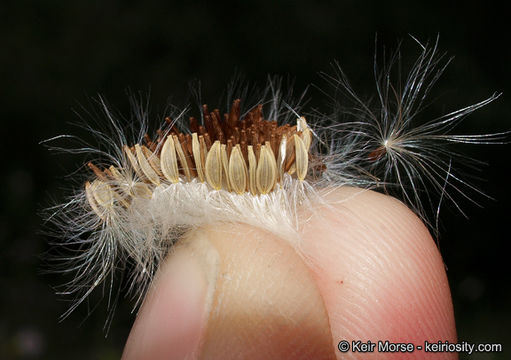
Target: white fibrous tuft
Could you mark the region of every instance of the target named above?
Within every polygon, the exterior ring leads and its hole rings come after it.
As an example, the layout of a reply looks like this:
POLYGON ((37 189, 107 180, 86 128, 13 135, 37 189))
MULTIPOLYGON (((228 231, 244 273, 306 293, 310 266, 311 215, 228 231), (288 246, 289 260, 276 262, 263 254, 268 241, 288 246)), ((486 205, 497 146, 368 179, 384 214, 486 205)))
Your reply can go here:
POLYGON ((428 105, 428 95, 452 58, 445 59, 445 54, 438 54, 436 42, 432 47, 421 45, 422 51, 407 74, 400 74, 400 54, 399 50, 380 70, 375 56, 374 71, 376 82, 376 93, 370 101, 364 101, 356 94, 338 63, 333 64, 333 74, 321 73, 322 77, 333 90, 324 92, 333 105, 333 109, 328 116, 322 118, 320 129, 316 132, 324 141, 329 153, 324 161, 326 169, 323 177, 327 184, 339 182, 381 190, 402 200, 438 235, 438 216, 442 202, 450 202, 463 214, 462 210, 456 199, 464 198, 474 203, 473 194, 485 194, 468 182, 456 168, 463 167, 473 170, 479 168, 483 163, 458 152, 451 146, 455 143, 476 144, 502 144, 510 132, 488 134, 466 135, 455 134, 454 129, 468 115, 498 98, 500 94, 495 93, 485 100, 431 119, 422 117, 424 108, 428 105))
POLYGON ((57 227, 61 253, 59 271, 72 274, 63 292, 75 295, 78 299, 65 315, 70 312, 101 284, 112 297, 118 292, 113 280, 119 277, 127 278, 129 290, 139 305, 161 262, 171 248, 186 232, 205 225, 219 223, 244 223, 265 230, 291 242, 299 238, 299 209, 319 201, 328 203, 323 194, 342 186, 351 186, 382 191, 398 197, 406 203, 434 230, 440 204, 445 200, 455 204, 457 195, 471 199, 471 192, 480 192, 453 170, 468 160, 448 147, 453 143, 487 144, 501 141, 507 133, 484 135, 456 135, 451 132, 464 117, 495 99, 497 94, 475 104, 431 120, 420 118, 426 97, 449 61, 438 55, 436 44, 432 47, 424 46, 403 83, 393 82, 393 67, 400 57, 398 52, 382 70, 374 70, 377 82, 375 101, 365 102, 356 95, 338 64, 334 64, 334 74, 321 74, 334 91, 323 90, 333 108, 308 112, 300 105, 303 95, 296 101, 284 93, 280 80, 271 78, 261 93, 249 94, 248 88, 234 85, 229 88, 225 113, 202 104, 194 117, 191 110, 172 110, 152 135, 148 134, 149 113, 147 105, 133 100, 133 115, 127 125, 100 97, 98 103, 106 132, 84 125, 98 140, 98 148, 83 144, 74 153, 91 153, 96 158, 87 164, 89 174, 67 203, 50 208, 51 220, 57 227))

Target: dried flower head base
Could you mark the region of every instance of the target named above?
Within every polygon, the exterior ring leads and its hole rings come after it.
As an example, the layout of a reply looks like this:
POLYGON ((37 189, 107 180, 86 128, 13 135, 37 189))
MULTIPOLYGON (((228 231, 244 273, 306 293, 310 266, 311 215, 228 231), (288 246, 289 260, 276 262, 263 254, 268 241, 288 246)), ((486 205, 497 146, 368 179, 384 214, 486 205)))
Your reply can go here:
POLYGON ((135 197, 151 198, 154 188, 162 184, 175 184, 181 182, 191 182, 194 178, 202 183, 206 182, 214 190, 224 190, 238 194, 249 192, 253 195, 270 193, 284 178, 284 174, 295 175, 300 180, 304 180, 307 174, 309 151, 312 134, 304 117, 298 118, 296 125, 285 124, 278 127, 277 122, 264 119, 262 113, 262 105, 258 105, 241 118, 240 113, 240 99, 233 101, 231 112, 222 117, 218 108, 209 113, 207 105, 203 105, 204 125, 199 125, 196 118, 190 117, 190 133, 185 134, 179 131, 172 120, 167 117, 168 129, 157 131, 157 138, 153 140, 146 134, 143 139, 146 144, 124 145, 123 149, 132 173, 125 177, 125 169, 120 169, 114 166, 102 170, 91 162, 87 164, 97 178, 91 182, 86 182, 85 187, 87 199, 91 207, 100 218, 106 219, 117 203, 127 208, 135 197))

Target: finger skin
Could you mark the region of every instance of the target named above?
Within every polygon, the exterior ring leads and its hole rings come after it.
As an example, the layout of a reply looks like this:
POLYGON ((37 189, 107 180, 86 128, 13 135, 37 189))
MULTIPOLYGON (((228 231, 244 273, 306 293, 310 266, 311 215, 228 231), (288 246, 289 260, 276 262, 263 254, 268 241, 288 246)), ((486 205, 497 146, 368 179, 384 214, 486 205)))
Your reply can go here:
POLYGON ((123 359, 171 360, 196 359, 203 327, 207 322, 207 311, 205 299, 207 295, 207 280, 200 262, 188 246, 180 246, 175 249, 161 267, 138 314, 123 353, 123 359))
MULTIPOLYGON (((327 313, 321 296, 311 273, 303 260, 288 242, 264 231, 243 225, 234 226, 226 224, 209 227, 192 232, 187 238, 185 244, 178 245, 177 254, 184 253, 192 259, 213 258, 218 260, 208 267, 209 288, 196 294, 209 294, 202 307, 196 306, 198 313, 207 308, 209 314, 202 325, 197 323, 198 316, 194 316, 189 309, 190 305, 180 294, 194 292, 183 288, 187 284, 176 280, 176 253, 172 254, 163 266, 155 286, 151 289, 132 330, 123 355, 123 359, 272 359, 335 359, 327 313), (168 287, 175 282, 180 288, 172 290, 168 287), (195 329, 195 335, 190 333, 189 329, 195 329), (187 331, 181 332, 181 325, 187 331)), ((193 267, 180 264, 181 268, 189 272, 193 267)), ((205 263, 200 259, 197 263, 205 263)))
POLYGON ((218 252, 221 258, 212 308, 206 332, 203 339, 200 358, 207 359, 335 359, 327 313, 321 296, 312 275, 302 259, 287 242, 266 232, 254 229, 248 226, 238 226, 235 231, 229 226, 206 230, 208 239, 218 252))
MULTIPOLYGON (((329 315, 331 330, 335 345, 341 340, 356 341, 383 341, 412 343, 424 346, 424 341, 434 342, 443 341, 456 342, 456 334, 452 303, 444 265, 436 245, 426 227, 404 204, 393 198, 374 192, 351 188, 343 188, 330 194, 330 201, 336 204, 331 207, 319 206, 309 211, 310 220, 304 225, 302 250, 308 257, 310 267, 324 300, 329 315)), ((456 353, 427 353, 417 350, 412 353, 380 353, 376 351, 372 353, 337 352, 338 359, 421 359, 425 358, 456 359, 456 353)))
MULTIPOLYGON (((352 352, 342 353, 337 350, 339 340, 409 342, 423 346, 425 340, 456 342, 456 336, 451 298, 443 262, 434 242, 425 226, 407 207, 397 200, 374 192, 351 188, 342 188, 326 195, 330 205, 318 204, 301 209, 301 233, 292 244, 264 231, 244 225, 216 225, 197 230, 188 236, 186 243, 200 244, 201 250, 192 254, 194 258, 206 257, 218 259, 214 266, 207 267, 207 289, 196 294, 205 294, 202 307, 197 308, 206 315, 193 317, 194 326, 184 326, 189 331, 181 332, 179 323, 165 327, 159 326, 157 312, 165 312, 165 302, 174 304, 160 321, 168 321, 183 302, 171 297, 172 291, 159 291, 170 272, 162 270, 163 275, 148 295, 148 299, 158 299, 157 304, 164 304, 155 311, 153 301, 147 301, 140 312, 125 349, 152 349, 162 358, 176 358, 171 346, 161 346, 166 342, 152 342, 151 331, 158 331, 157 339, 167 339, 183 354, 182 358, 219 359, 239 358, 246 359, 362 359, 370 358, 387 359, 458 358, 455 354, 444 353, 434 354, 417 351, 410 353, 362 353, 352 352), (196 332, 190 336, 190 329, 196 332)), ((126 356, 127 350, 123 359, 146 358, 143 351, 129 351, 139 356, 126 356)), ((162 268, 172 267, 173 259, 171 255, 162 268)))

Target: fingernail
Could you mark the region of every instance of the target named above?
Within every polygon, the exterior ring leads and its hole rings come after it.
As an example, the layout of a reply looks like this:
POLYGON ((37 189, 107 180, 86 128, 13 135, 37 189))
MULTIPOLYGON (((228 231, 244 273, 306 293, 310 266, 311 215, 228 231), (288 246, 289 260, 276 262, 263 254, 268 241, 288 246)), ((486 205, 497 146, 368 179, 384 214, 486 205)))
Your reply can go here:
POLYGON ((205 249, 194 242, 188 242, 174 251, 164 263, 160 269, 133 326, 124 350, 123 359, 191 359, 196 357, 202 331, 207 321, 208 304, 212 293, 212 276, 215 272, 213 257, 207 253, 211 250, 205 249))

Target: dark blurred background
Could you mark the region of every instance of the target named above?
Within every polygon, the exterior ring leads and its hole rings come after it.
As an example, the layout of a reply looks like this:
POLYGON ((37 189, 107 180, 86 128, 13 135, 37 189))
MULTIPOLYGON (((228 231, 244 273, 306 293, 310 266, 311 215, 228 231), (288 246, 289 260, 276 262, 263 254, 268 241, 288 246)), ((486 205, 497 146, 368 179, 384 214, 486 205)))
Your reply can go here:
MULTIPOLYGON (((295 76, 297 89, 303 89, 309 82, 320 83, 316 72, 328 70, 331 60, 339 60, 359 94, 373 94, 372 65, 376 32, 379 46, 394 49, 400 39, 404 40, 403 59, 413 60, 419 51, 408 33, 424 41, 434 39, 440 33, 440 49, 456 57, 433 93, 442 96, 427 110, 437 114, 482 100, 498 90, 505 93, 500 99, 469 117, 459 132, 494 132, 511 129, 509 98, 511 91, 508 12, 489 1, 448 2, 444 1, 374 1, 251 1, 224 3, 189 1, 21 1, 2 1, 0 8, 0 104, 3 166, 0 175, 0 359, 118 359, 134 317, 129 300, 122 298, 107 339, 102 328, 107 315, 105 302, 92 312, 86 303, 62 323, 57 320, 70 304, 56 296, 52 286, 62 282, 62 277, 42 274, 41 254, 48 250, 48 238, 41 234, 42 219, 37 213, 54 198, 61 199, 67 182, 65 176, 80 167, 84 159, 79 155, 53 155, 38 142, 65 133, 83 135, 69 123, 78 119, 73 111, 98 93, 102 94, 123 113, 129 110, 125 89, 151 91, 151 101, 156 110, 163 109, 169 95, 178 103, 187 102, 185 94, 190 78, 202 79, 203 99, 216 99, 236 69, 255 81, 263 81, 268 73, 295 76)), ((495 201, 477 197, 483 207, 464 204, 468 220, 446 207, 442 218, 440 244, 452 290, 460 340, 472 342, 500 342, 508 349, 511 345, 509 328, 511 292, 508 251, 510 211, 509 146, 481 146, 468 149, 469 154, 490 164, 480 174, 485 180, 478 183, 495 201)), ((477 354, 472 359, 504 359, 506 354, 477 354)), ((321 104, 320 94, 314 90, 309 94, 313 104, 321 104)))

